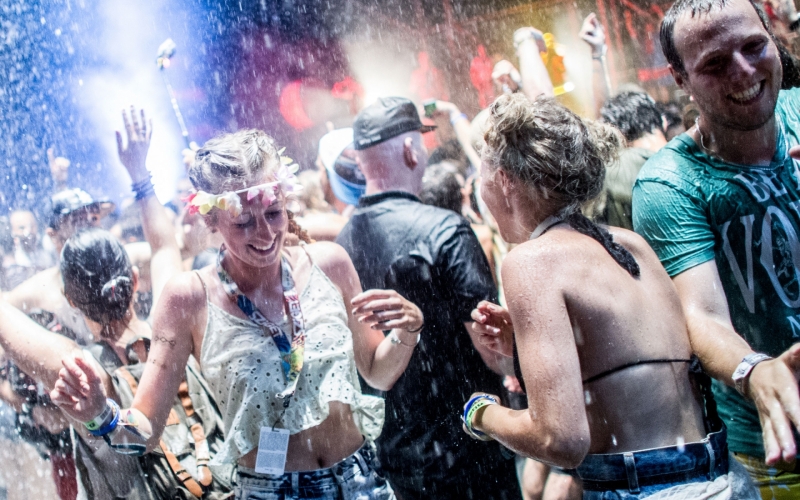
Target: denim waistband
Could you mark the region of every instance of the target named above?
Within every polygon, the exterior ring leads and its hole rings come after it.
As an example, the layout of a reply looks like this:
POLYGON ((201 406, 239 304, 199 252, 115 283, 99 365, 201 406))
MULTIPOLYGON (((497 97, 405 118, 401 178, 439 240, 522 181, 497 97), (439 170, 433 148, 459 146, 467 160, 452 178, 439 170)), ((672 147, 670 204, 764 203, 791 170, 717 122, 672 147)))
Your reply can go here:
POLYGON ((576 470, 577 476, 583 480, 583 486, 585 490, 600 491, 626 489, 636 494, 641 487, 676 482, 690 482, 704 480, 713 480, 720 476, 728 473, 728 453, 726 429, 723 427, 720 431, 708 434, 702 441, 679 446, 668 447, 616 454, 589 454, 576 470))
POLYGON ((276 474, 261 474, 250 468, 238 466, 238 475, 243 482, 262 481, 279 481, 295 487, 314 487, 322 480, 329 479, 334 480, 337 476, 342 477, 348 469, 357 466, 361 469, 362 474, 367 475, 372 468, 370 464, 377 463, 377 454, 374 444, 365 440, 361 447, 353 454, 328 468, 306 471, 298 471, 286 472, 282 475, 276 474))

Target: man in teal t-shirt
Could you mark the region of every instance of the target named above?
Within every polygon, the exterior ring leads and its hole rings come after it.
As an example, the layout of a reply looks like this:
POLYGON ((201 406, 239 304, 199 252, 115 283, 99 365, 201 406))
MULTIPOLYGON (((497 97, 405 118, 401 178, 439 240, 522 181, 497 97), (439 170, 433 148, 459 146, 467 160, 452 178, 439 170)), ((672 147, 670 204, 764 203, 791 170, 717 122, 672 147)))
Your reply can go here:
POLYGON ((749 0, 678 0, 666 15, 661 30, 661 42, 677 84, 692 96, 701 114, 696 126, 674 139, 643 166, 633 192, 633 228, 650 243, 675 283, 686 314, 693 349, 715 381, 714 390, 720 413, 729 430, 729 446, 761 486, 764 498, 772 498, 776 487, 791 498, 800 497, 800 475, 793 474, 797 450, 790 420, 800 425, 797 374, 800 367, 800 342, 800 163, 789 156, 789 150, 800 143, 800 89, 782 90, 783 70, 777 45, 749 0), (776 481, 777 471, 763 466, 765 461, 787 471, 776 481), (764 360, 753 356, 753 350, 777 358, 764 360))

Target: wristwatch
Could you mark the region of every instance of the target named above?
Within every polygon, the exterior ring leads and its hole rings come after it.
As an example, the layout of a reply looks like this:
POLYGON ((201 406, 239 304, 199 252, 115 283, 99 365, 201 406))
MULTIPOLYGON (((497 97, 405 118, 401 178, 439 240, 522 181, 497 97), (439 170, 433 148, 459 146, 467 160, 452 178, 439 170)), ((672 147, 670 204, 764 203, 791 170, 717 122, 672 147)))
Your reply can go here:
POLYGON ((754 367, 761 362, 772 359, 772 357, 762 353, 753 353, 744 357, 742 361, 737 367, 732 376, 735 389, 744 396, 744 385, 754 367))

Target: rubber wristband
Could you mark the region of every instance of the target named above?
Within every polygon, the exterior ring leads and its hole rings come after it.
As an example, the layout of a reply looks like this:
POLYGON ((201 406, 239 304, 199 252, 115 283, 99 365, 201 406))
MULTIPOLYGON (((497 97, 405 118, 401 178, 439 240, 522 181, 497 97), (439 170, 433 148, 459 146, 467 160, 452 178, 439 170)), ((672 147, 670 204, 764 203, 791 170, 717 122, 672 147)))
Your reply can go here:
POLYGON ((113 413, 113 417, 111 421, 104 426, 99 429, 95 430, 89 430, 89 433, 97 437, 102 437, 112 432, 116 428, 119 421, 121 411, 117 403, 110 399, 108 399, 107 402, 112 407, 113 413))
POLYGON ((497 400, 494 397, 484 394, 472 397, 466 404, 462 416, 462 420, 470 435, 474 438, 486 441, 491 440, 486 434, 475 429, 472 425, 472 419, 477 411, 486 406, 499 404, 497 400))
POLYGON ((105 425, 109 423, 113 418, 113 408, 107 403, 104 408, 100 415, 87 422, 84 422, 85 427, 90 431, 95 431, 101 428, 105 425))
POLYGON ((131 188, 135 195, 135 200, 139 201, 155 194, 151 176, 148 175, 146 179, 132 184, 131 188))
POLYGON ((468 120, 468 116, 464 113, 460 113, 456 115, 455 116, 451 115, 450 120, 451 125, 455 125, 458 121, 463 120, 468 120))

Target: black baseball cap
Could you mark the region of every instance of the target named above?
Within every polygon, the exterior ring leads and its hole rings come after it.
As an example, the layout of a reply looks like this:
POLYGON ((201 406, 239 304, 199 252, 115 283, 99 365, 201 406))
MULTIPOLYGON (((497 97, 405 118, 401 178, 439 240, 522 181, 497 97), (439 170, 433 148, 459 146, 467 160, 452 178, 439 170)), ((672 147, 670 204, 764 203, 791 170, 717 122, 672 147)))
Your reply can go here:
POLYGON ((96 210, 100 214, 100 218, 104 217, 114 210, 115 206, 112 202, 107 199, 102 199, 96 200, 88 193, 78 188, 74 188, 58 192, 51 197, 52 209, 52 213, 50 223, 50 227, 55 228, 61 218, 81 209, 85 209, 96 210))
POLYGON ((432 131, 437 127, 422 124, 416 107, 411 100, 400 97, 386 97, 363 109, 357 116, 353 124, 354 149, 363 150, 407 132, 416 131, 423 133, 432 131))

